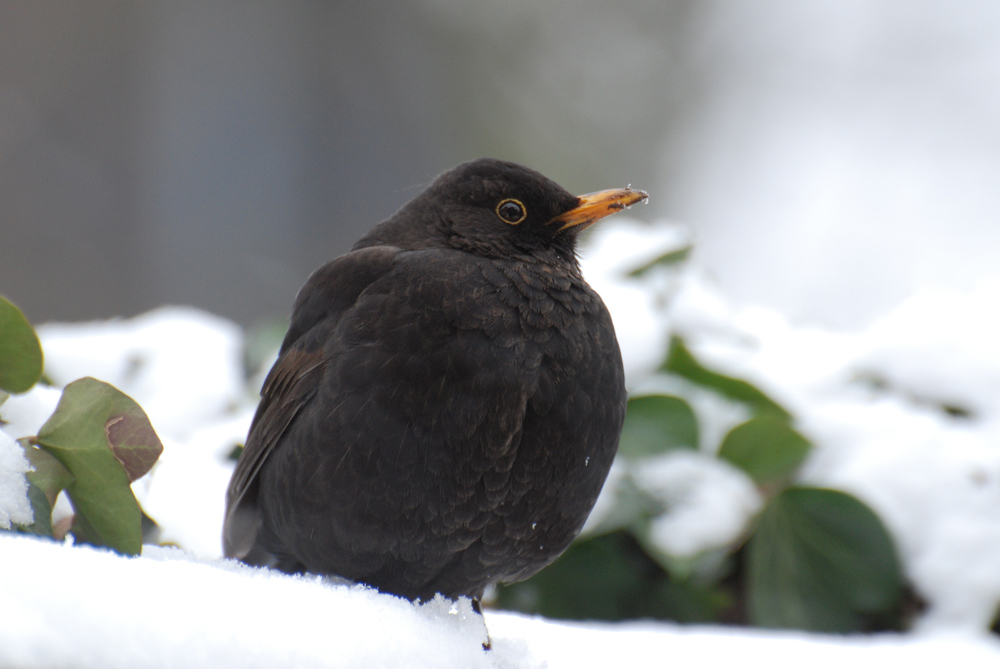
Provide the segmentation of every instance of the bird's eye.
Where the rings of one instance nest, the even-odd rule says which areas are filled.
[[[496,213],[501,219],[510,224],[515,225],[523,221],[526,217],[527,213],[523,204],[517,200],[513,199],[506,199],[499,203],[496,209]]]

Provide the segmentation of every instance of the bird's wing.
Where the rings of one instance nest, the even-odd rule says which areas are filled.
[[[393,247],[373,247],[346,254],[317,270],[298,293],[289,329],[281,348],[279,358],[266,378],[261,393],[262,398],[253,420],[246,444],[229,484],[223,535],[224,554],[228,557],[245,558],[253,548],[259,524],[257,508],[257,481],[261,468],[301,409],[311,400],[323,376],[325,362],[323,345],[325,336],[371,283],[389,271],[399,250]]]

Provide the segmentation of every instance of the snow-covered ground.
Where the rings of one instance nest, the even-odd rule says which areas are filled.
[[[776,669],[863,667],[990,667],[1000,663],[1000,644],[981,635],[959,634],[885,635],[847,638],[757,630],[644,623],[624,624],[566,624],[493,611],[485,613],[494,650],[483,653],[484,628],[467,600],[454,605],[441,599],[420,606],[358,587],[326,584],[314,578],[288,576],[221,561],[199,560],[177,549],[147,548],[143,557],[130,559],[85,547],[69,547],[22,537],[0,536],[5,575],[0,620],[0,667],[89,667],[104,669],[147,667],[183,667],[187,669],[303,667],[559,668],[668,666],[673,667],[766,667]]]
[[[224,491],[233,463],[226,457],[247,432],[261,378],[244,379],[242,331],[231,323],[193,309],[166,307],[128,321],[39,326],[48,377],[59,386],[86,374],[109,381],[143,405],[166,448],[154,469],[132,486],[144,508],[162,527],[161,541],[181,548],[145,547],[142,558],[124,558],[102,551],[0,533],[0,666],[31,667],[239,666],[568,667],[621,665],[742,666],[1000,666],[1000,640],[988,633],[1000,595],[1000,366],[1000,276],[967,293],[936,291],[916,294],[862,332],[837,332],[790,324],[777,312],[728,302],[698,268],[697,259],[683,269],[637,282],[622,273],[682,239],[683,233],[668,226],[650,227],[620,219],[597,229],[583,255],[584,272],[613,312],[631,389],[650,387],[649,372],[661,361],[669,331],[681,333],[704,364],[752,381],[794,411],[799,429],[817,445],[802,474],[806,481],[848,490],[870,504],[888,525],[899,547],[907,576],[928,606],[912,633],[848,638],[742,629],[661,624],[567,624],[490,611],[486,615],[494,650],[482,652],[484,628],[466,602],[413,604],[365,589],[257,570],[222,560],[220,541]],[[687,546],[733,531],[722,526],[747,509],[746,486],[732,485],[735,508],[719,508],[719,497],[705,494],[721,477],[699,471],[689,456],[678,518],[665,524],[668,541]],[[34,433],[56,405],[59,391],[41,386],[0,406],[4,433],[13,439]],[[0,514],[12,508],[19,471],[0,442]],[[694,407],[714,435],[740,418],[727,409],[698,404]],[[667,466],[650,474],[660,486],[678,485],[678,469]]]

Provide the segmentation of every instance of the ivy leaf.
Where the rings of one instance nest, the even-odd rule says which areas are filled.
[[[27,443],[28,439],[21,439],[19,443],[26,458],[34,469],[26,474],[29,487],[28,496],[34,518],[33,523],[20,529],[25,532],[51,538],[53,534],[52,519],[52,510],[58,494],[72,483],[74,477],[56,458],[44,451]]]
[[[39,488],[28,482],[27,498],[33,515],[33,522],[27,525],[12,524],[10,530],[0,528],[0,533],[11,532],[36,535],[40,537],[52,538],[51,508],[43,492]]]
[[[30,444],[27,438],[19,441],[25,456],[34,470],[30,472],[26,476],[30,484],[35,485],[47,498],[49,506],[54,506],[58,494],[72,484],[74,477],[54,456],[43,450]]]
[[[22,312],[11,302],[0,295],[0,390],[12,393],[23,393],[30,389],[41,377],[43,365],[42,351],[36,334]]]
[[[771,415],[765,414],[756,417],[733,428],[724,438],[718,455],[744,471],[758,484],[766,484],[785,479],[801,464],[811,449],[811,444],[807,439],[790,427],[786,421]]]
[[[628,399],[626,415],[619,447],[619,454],[629,457],[639,457],[652,455],[680,448],[696,449],[698,445],[698,426],[695,414],[687,402],[678,397],[663,395],[648,395]]]
[[[903,585],[899,560],[889,534],[874,512],[857,499],[843,492],[818,488],[792,487],[773,498],[762,513],[757,530],[748,546],[748,591],[750,619],[755,625],[774,628],[794,628],[828,632],[849,632],[863,629],[866,618],[890,613],[899,603]]]
[[[136,555],[140,552],[142,539],[141,512],[130,487],[130,482],[147,472],[162,451],[162,445],[141,408],[129,397],[109,384],[87,377],[67,385],[55,412],[42,427],[33,443],[53,456],[74,476],[74,481],[65,489],[75,510],[73,533],[79,541],[112,548],[123,554]]]
[[[497,605],[502,608],[540,614],[550,618],[581,620],[669,619],[687,622],[710,622],[730,603],[725,594],[709,585],[673,580],[658,564],[645,554],[633,535],[626,531],[617,531],[608,534],[576,541],[551,565],[526,581],[498,587]]]
[[[131,482],[143,476],[152,468],[162,451],[162,445],[144,412],[136,403],[132,402],[122,413],[117,413],[109,418],[104,425],[107,442],[114,456],[125,470]]]
[[[659,370],[672,373],[687,379],[692,382],[706,387],[734,400],[748,404],[756,413],[769,413],[788,420],[790,416],[786,410],[756,387],[745,381],[714,372],[702,366],[696,359],[679,336],[672,335],[667,358]]]

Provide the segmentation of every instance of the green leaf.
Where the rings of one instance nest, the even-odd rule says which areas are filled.
[[[26,477],[30,483],[36,486],[47,498],[49,506],[54,506],[58,494],[70,486],[74,480],[73,475],[52,455],[40,448],[31,445],[26,438],[19,441],[25,456],[34,470],[28,473]]]
[[[731,399],[745,403],[758,413],[769,413],[786,419],[790,418],[789,413],[782,407],[757,388],[745,381],[717,373],[702,366],[694,357],[679,336],[672,335],[667,359],[659,370],[672,373],[687,379],[692,382],[709,388]]]
[[[671,250],[636,268],[628,272],[627,276],[635,278],[640,277],[644,275],[654,268],[674,265],[686,261],[693,249],[693,245],[688,245],[677,249]]]
[[[17,529],[20,532],[51,538],[53,533],[51,518],[52,512],[52,505],[48,500],[46,495],[40,488],[29,481],[28,494],[28,498],[33,514],[34,519],[31,525],[23,526],[18,526]]]
[[[724,594],[711,588],[690,582],[672,581],[664,570],[644,552],[633,536],[625,530],[577,541],[552,564],[528,580],[520,583],[499,586],[497,605],[502,608],[540,614],[552,618],[583,620],[619,620],[641,618],[680,620],[686,622],[708,622],[714,620],[718,611],[730,603]]]
[[[53,534],[52,519],[52,508],[59,492],[72,482],[72,476],[55,458],[30,444],[28,438],[18,439],[18,444],[33,470],[26,473],[28,485],[28,499],[33,515],[33,522],[29,525],[16,527],[17,531],[51,538]]]
[[[136,555],[141,551],[141,513],[130,487],[130,482],[147,472],[162,451],[162,446],[144,412],[132,399],[109,384],[87,377],[67,385],[56,410],[40,431],[34,442],[56,458],[76,478],[66,489],[75,511],[73,534],[83,542],[110,547],[123,554]]]
[[[656,454],[680,448],[697,449],[698,443],[698,424],[694,413],[688,403],[681,398],[664,395],[652,395],[630,398],[627,405],[627,410],[619,447],[619,454],[629,457],[638,457]]]
[[[244,444],[234,444],[231,450],[226,454],[226,459],[233,462],[237,462],[241,456],[245,449]]]
[[[800,465],[810,451],[811,445],[807,439],[790,427],[786,421],[773,415],[763,414],[733,428],[724,438],[718,455],[746,472],[757,484],[766,484],[785,479]]]
[[[893,543],[881,521],[866,505],[850,495],[829,489],[792,487],[772,499],[760,517],[758,529],[748,545],[748,594],[750,619],[757,626],[777,628],[794,628],[831,632],[847,632],[863,629],[867,618],[892,612],[898,605],[902,592],[901,568]]]
[[[43,365],[42,351],[36,334],[24,315],[13,303],[0,296],[0,389],[12,393],[23,393],[30,389],[41,377]]]

